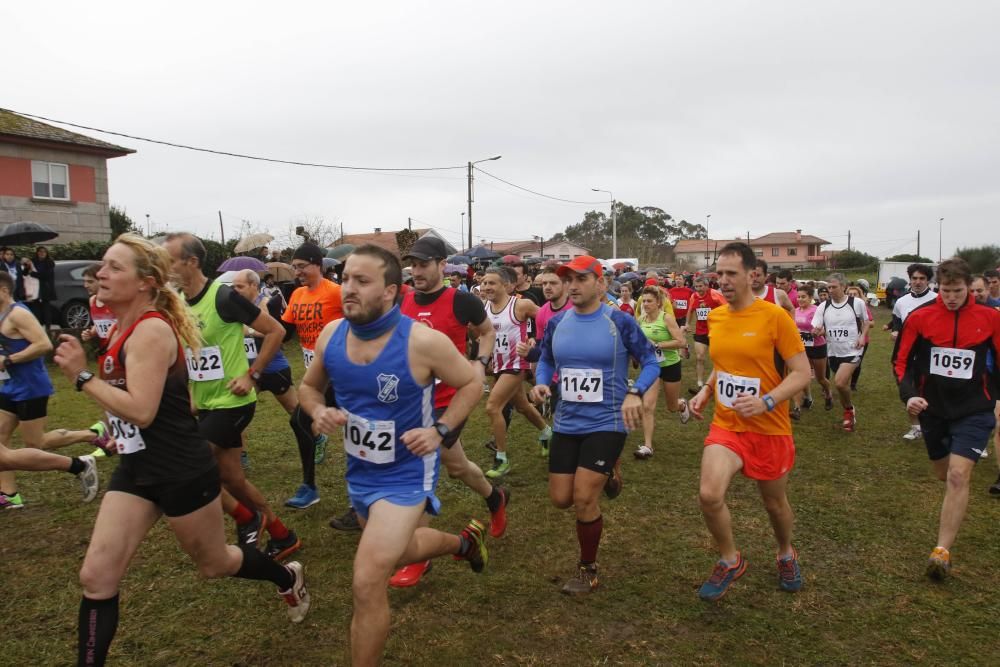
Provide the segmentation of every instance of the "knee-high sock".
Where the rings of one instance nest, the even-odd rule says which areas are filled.
[[[600,516],[590,522],[585,522],[578,520],[576,524],[578,539],[580,546],[580,563],[589,564],[596,562],[598,549],[603,529],[603,516]]]
[[[315,488],[315,439],[312,433],[313,419],[297,406],[290,418],[290,424],[297,442],[303,473],[303,483]]]
[[[239,570],[233,576],[240,578],[271,581],[282,591],[286,591],[291,588],[294,582],[293,576],[287,568],[265,556],[259,550],[247,545],[239,545],[243,555],[243,561]]]
[[[116,631],[119,617],[119,595],[105,600],[94,600],[83,596],[80,603],[78,626],[78,667],[103,666]]]

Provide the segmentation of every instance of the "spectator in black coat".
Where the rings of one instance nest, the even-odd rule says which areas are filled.
[[[51,303],[57,299],[55,284],[55,264],[46,247],[37,246],[33,263],[33,270],[30,275],[39,281],[39,291],[37,303],[39,321],[43,323],[47,332],[51,322]]]

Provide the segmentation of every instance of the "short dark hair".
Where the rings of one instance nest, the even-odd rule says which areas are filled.
[[[799,285],[797,290],[799,293],[803,293],[810,297],[810,298],[814,296],[815,292],[814,286],[809,284]]]
[[[793,272],[788,269],[782,269],[777,274],[777,278],[786,280],[791,281],[793,280]]]
[[[6,288],[11,295],[13,295],[15,287],[14,278],[5,270],[0,272],[0,288]]]
[[[729,255],[735,255],[739,257],[744,268],[748,272],[757,268],[757,258],[749,245],[743,242],[729,242],[719,251],[718,256]],[[764,270],[766,274],[767,267],[766,262],[764,262]]]
[[[102,268],[102,262],[94,262],[87,266],[83,272],[82,276],[96,279],[96,275],[98,271]]]
[[[759,258],[755,256],[755,264],[754,268],[758,268],[761,269],[764,275],[767,275],[769,271],[769,266],[767,262],[763,258]]]
[[[913,274],[918,272],[924,275],[929,280],[933,279],[934,273],[934,269],[928,265],[919,263],[915,263],[907,266],[907,271],[908,277],[912,278]]]
[[[384,270],[384,278],[386,286],[395,285],[397,289],[397,301],[400,297],[400,293],[402,281],[402,266],[398,257],[393,253],[379,246],[372,244],[363,244],[354,250],[351,254],[356,255],[365,255],[377,258],[382,261]]]
[[[967,285],[971,284],[972,278],[972,273],[971,269],[966,261],[957,257],[953,257],[940,263],[938,267],[938,280],[939,284],[948,282],[948,283],[961,281]]]
[[[992,269],[986,270],[983,274],[983,278],[987,280],[994,278],[1000,278],[1000,271]]]
[[[207,251],[204,245],[200,239],[192,234],[185,232],[169,233],[165,238],[165,242],[168,242],[179,239],[181,242],[181,256],[184,261],[194,256],[198,261],[199,268],[204,268],[207,256]]]
[[[4,246],[0,247],[0,254],[1,254],[9,250],[13,252],[12,248],[8,246]]]

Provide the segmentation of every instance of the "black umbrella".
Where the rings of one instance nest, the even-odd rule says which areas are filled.
[[[499,254],[489,249],[484,246],[480,245],[465,253],[465,256],[474,259],[484,259],[486,260],[500,258]]]
[[[0,233],[0,243],[7,245],[28,245],[51,240],[59,236],[57,232],[46,226],[38,223],[24,221],[12,223],[6,226]]]

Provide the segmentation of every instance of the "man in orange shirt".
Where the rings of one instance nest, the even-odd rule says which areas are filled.
[[[707,384],[690,402],[691,411],[699,420],[713,393],[717,403],[703,452],[699,500],[706,523],[722,555],[709,579],[699,588],[699,598],[710,601],[723,597],[731,584],[745,572],[748,564],[735,546],[725,493],[737,471],[756,481],[778,542],[777,562],[780,588],[793,593],[801,588],[802,580],[795,549],[791,545],[793,513],[786,495],[787,475],[793,466],[795,451],[787,402],[810,382],[809,364],[795,323],[780,306],[755,298],[750,283],[757,258],[746,243],[728,243],[720,252],[717,262],[721,291],[730,304],[710,312],[712,373]]]

